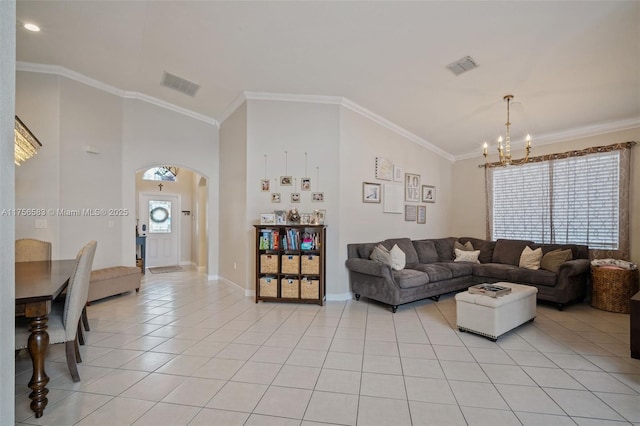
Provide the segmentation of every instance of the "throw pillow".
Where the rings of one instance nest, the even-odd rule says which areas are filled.
[[[464,251],[474,251],[474,248],[471,242],[469,241],[467,241],[464,245],[458,241],[456,241],[454,245],[454,249],[458,249]]]
[[[392,247],[391,251],[390,249],[391,265],[392,269],[399,271],[405,268],[406,264],[406,254],[399,248],[397,244]]]
[[[373,250],[370,256],[370,259],[383,264],[391,266],[391,255],[389,251],[385,247],[381,245],[377,245]]]
[[[521,254],[519,263],[519,267],[529,269],[536,270],[540,268],[540,264],[542,257],[542,248],[538,248],[533,250],[527,245]]]
[[[454,262],[467,262],[480,263],[478,259],[481,250],[470,251],[466,250],[461,250],[455,247],[455,257]]]
[[[564,250],[558,249],[549,252],[545,254],[542,258],[540,265],[541,269],[547,270],[556,273],[558,273],[561,264],[568,260],[572,260],[572,254],[571,249],[566,249]]]

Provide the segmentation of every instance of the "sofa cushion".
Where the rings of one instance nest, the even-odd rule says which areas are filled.
[[[478,250],[470,251],[466,250],[462,250],[458,248],[454,248],[455,256],[454,262],[464,262],[479,263],[478,258],[480,251]]]
[[[425,273],[417,270],[411,269],[404,269],[392,272],[395,280],[400,288],[410,288],[420,286],[425,284],[429,282],[429,276]]]
[[[571,250],[567,249],[563,250],[558,249],[549,252],[542,257],[541,264],[541,268],[554,273],[558,273],[561,264],[568,260],[572,260],[572,254]]]
[[[557,275],[552,272],[544,270],[534,270],[523,268],[517,268],[507,272],[508,280],[512,282],[530,284],[541,285],[550,287],[554,287],[557,282]]]
[[[414,269],[422,272],[428,274],[428,282],[444,281],[453,278],[452,270],[443,264],[421,264],[423,263],[413,266]]]
[[[505,281],[509,281],[508,273],[513,270],[519,269],[517,266],[505,264],[493,263],[489,263],[487,264],[471,264],[473,269],[473,275],[477,277],[483,277],[495,279]]]
[[[458,240],[454,244],[454,250],[457,249],[464,251],[475,251],[474,247],[470,241],[465,241],[467,242],[463,243]]]
[[[370,256],[370,259],[377,262],[387,265],[391,266],[392,263],[391,258],[391,253],[387,248],[380,244],[374,248]]]
[[[406,264],[406,254],[399,248],[397,244],[392,247],[389,253],[391,257],[391,265],[392,269],[399,271],[405,268]]]
[[[357,245],[357,253],[359,258],[366,259],[370,259],[372,253],[374,249],[379,243],[366,243],[362,244]]]
[[[452,278],[455,278],[467,276],[471,276],[473,272],[473,263],[467,262],[448,262],[446,263],[438,263],[438,265],[444,266],[450,270],[452,274]]]
[[[413,242],[413,244],[418,256],[419,263],[426,264],[438,262],[438,253],[434,242],[429,240],[418,240]]]
[[[518,266],[519,264],[520,256],[525,247],[534,243],[532,241],[520,240],[515,240],[497,239],[493,254],[492,263],[495,263]]]
[[[432,239],[436,247],[438,253],[438,257],[440,262],[445,262],[452,261],[454,257],[454,250],[453,252],[454,245],[458,238],[452,237],[447,237],[449,238]]]
[[[407,238],[400,238],[396,239],[388,239],[382,242],[382,243],[387,249],[391,250],[394,245],[396,245],[405,253],[406,259],[406,264],[411,265],[419,263],[418,256],[416,251],[411,241],[411,239]]]
[[[534,270],[538,270],[540,267],[540,262],[542,258],[542,249],[538,248],[534,250],[527,245],[521,254],[519,263],[519,267]]]

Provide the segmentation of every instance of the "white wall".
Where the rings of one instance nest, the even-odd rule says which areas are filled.
[[[451,206],[453,197],[451,181],[452,163],[430,150],[346,108],[341,108],[340,117],[340,232],[338,257],[337,261],[340,271],[340,286],[334,290],[338,293],[349,292],[347,268],[343,267],[347,257],[346,246],[350,243],[375,242],[390,238],[408,237],[413,239],[442,237],[451,235],[450,222]],[[385,183],[394,183],[375,178],[375,157],[383,157],[404,169],[404,173],[418,174],[421,178],[421,184],[436,186],[436,203],[420,203],[408,202],[403,204],[426,206],[426,224],[404,221],[404,214],[383,213],[383,204],[369,203],[362,203],[362,182]]]
[[[245,243],[252,229],[247,228],[247,106],[245,102],[237,109],[221,124],[220,133],[220,157],[224,159],[220,165],[220,221],[223,225],[220,229],[219,237],[221,247],[219,268],[221,276],[249,292],[253,287],[254,279],[250,278],[251,252],[251,247]]]
[[[0,210],[15,208],[14,197],[15,192],[14,179],[14,130],[15,92],[15,59],[16,9],[15,0],[0,1],[0,195]],[[0,282],[4,284],[0,286],[0,340],[2,344],[0,350],[0,424],[12,426],[15,422],[15,367],[14,352],[15,330],[14,324],[15,314],[15,287],[11,283],[15,283],[14,268],[14,252],[15,222],[12,216],[0,216],[0,250]]]
[[[339,271],[343,266],[339,264],[340,200],[340,186],[341,176],[339,152],[339,105],[294,102],[249,100],[247,104],[247,166],[246,181],[247,204],[244,240],[247,247],[251,247],[249,276],[255,277],[255,230],[252,225],[259,223],[260,214],[280,210],[289,210],[295,206],[301,213],[311,212],[315,209],[326,209],[327,241],[326,285],[328,293],[342,292],[339,280]],[[290,204],[290,195],[294,190],[294,186],[280,187],[274,181],[285,173],[297,179],[297,192],[301,192],[301,203]],[[261,191],[260,181],[265,177],[265,164],[264,155],[267,155],[267,178],[271,178],[272,192],[277,188],[283,198],[281,203],[271,203],[270,193]],[[299,191],[300,179],[306,175],[311,178],[311,191]],[[311,192],[324,192],[324,203],[311,202]],[[247,285],[254,291],[255,282],[253,278]],[[305,152],[307,152],[307,168],[305,172]]]
[[[481,238],[486,238],[486,201],[484,183],[484,169],[477,166],[484,163],[484,157],[479,157],[456,162],[453,169],[453,189],[455,196],[453,200],[452,219],[452,228],[457,236],[469,236]],[[596,136],[577,139],[551,144],[533,147],[532,156],[554,153],[558,153],[595,146],[600,146],[630,141],[640,142],[640,127],[630,130],[622,131]],[[637,146],[632,149],[632,170],[630,190],[631,261],[640,263],[640,148]],[[520,151],[514,151],[513,158],[521,158],[524,153]],[[490,156],[489,161],[495,161],[495,157]]]

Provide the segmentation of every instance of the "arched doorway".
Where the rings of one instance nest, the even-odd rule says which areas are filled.
[[[208,239],[207,230],[207,178],[196,171],[185,167],[162,165],[156,165],[136,171],[136,226],[138,234],[146,236],[146,265],[150,267],[179,265],[185,267],[193,267],[206,272]]]

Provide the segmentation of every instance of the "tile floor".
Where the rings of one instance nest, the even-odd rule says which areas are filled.
[[[39,420],[30,412],[27,388],[31,368],[29,359],[16,359],[16,421],[20,424],[53,425],[306,425],[512,425],[599,425],[640,423],[640,361],[629,357],[629,315],[602,312],[585,305],[572,305],[561,313],[550,306],[539,305],[537,319],[501,337],[497,343],[456,329],[454,295],[443,296],[438,303],[429,300],[401,306],[394,316],[387,307],[366,300],[327,303],[324,307],[298,304],[255,303],[236,287],[222,282],[209,282],[195,270],[157,275],[146,273],[141,291],[95,303],[88,310],[91,326],[79,369],[82,381],[73,384],[66,368],[63,345],[51,346],[46,368],[51,379],[48,408]]]

